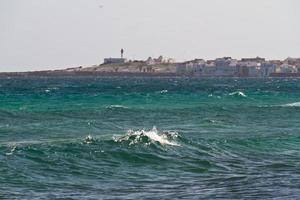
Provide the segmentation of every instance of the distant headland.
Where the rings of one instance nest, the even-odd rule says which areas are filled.
[[[88,75],[111,76],[115,75],[120,76],[132,76],[130,75],[139,76],[186,76],[209,77],[300,77],[300,58],[287,58],[284,60],[268,60],[260,57],[236,59],[228,57],[217,58],[213,60],[195,59],[183,62],[177,62],[172,58],[166,58],[162,56],[155,58],[150,57],[145,60],[129,60],[123,57],[124,50],[122,49],[120,58],[105,58],[102,64],[85,67],[80,66],[59,70],[34,71],[28,72],[6,72],[0,73],[0,76],[57,76]]]

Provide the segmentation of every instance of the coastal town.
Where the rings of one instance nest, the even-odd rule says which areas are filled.
[[[99,65],[95,65],[91,67],[83,68],[81,67],[68,69],[71,70],[113,73],[143,73],[160,74],[167,73],[179,75],[207,77],[275,77],[300,76],[300,58],[291,58],[289,57],[284,60],[267,60],[264,58],[259,57],[235,59],[231,57],[227,57],[217,58],[213,60],[196,59],[183,62],[176,62],[176,60],[172,58],[166,58],[162,56],[155,58],[150,57],[144,60],[129,60],[123,57],[124,51],[122,48],[120,58],[105,58],[103,63]]]
[[[176,64],[176,73],[183,73],[192,74],[198,76],[215,76],[230,77],[234,76],[241,77],[261,77],[284,76],[299,76],[300,70],[300,59],[288,58],[282,61],[280,60],[267,60],[264,58],[257,57],[253,58],[243,58],[239,60],[228,57],[224,57],[222,58],[218,58],[214,60],[210,60],[196,59],[194,60]]]
[[[25,72],[12,72],[0,73],[0,76],[15,75],[19,76],[36,75],[41,76],[46,75],[44,76],[75,75],[98,75],[102,76],[111,75],[115,75],[160,76],[184,76],[207,77],[255,77],[259,78],[270,77],[300,77],[300,58],[293,58],[289,57],[283,60],[269,60],[260,57],[236,59],[231,57],[222,57],[211,60],[195,59],[183,62],[176,62],[176,60],[172,58],[168,58],[161,56],[155,58],[149,57],[144,60],[135,60],[124,58],[124,49],[121,49],[120,57],[114,57],[104,58],[103,63],[91,66],[83,67],[83,66],[67,68],[60,70],[49,70]]]

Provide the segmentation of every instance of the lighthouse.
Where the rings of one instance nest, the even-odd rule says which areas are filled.
[[[124,50],[123,47],[120,51],[121,55],[121,59],[120,57],[116,58],[110,58],[112,57],[106,58],[104,58],[104,64],[122,64],[127,62],[127,60],[128,59],[124,58],[123,54],[124,56]]]
[[[122,47],[121,52],[121,57],[123,60],[124,49]]]

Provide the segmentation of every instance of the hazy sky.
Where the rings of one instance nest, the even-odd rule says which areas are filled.
[[[121,48],[125,49],[125,56],[130,59],[145,59],[149,56],[156,57],[160,55],[176,58],[178,61],[196,58],[212,59],[220,56],[245,57],[260,56],[272,59],[282,59],[289,56],[294,57],[300,57],[300,0],[294,0],[25,0],[0,0],[0,71],[19,71],[49,69],[57,69],[78,66],[87,66],[102,63],[104,57],[118,57]]]

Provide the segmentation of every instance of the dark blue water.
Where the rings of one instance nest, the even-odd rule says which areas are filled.
[[[1,77],[0,82],[0,199],[210,199],[220,198],[225,199],[266,199],[270,198],[289,199],[298,199],[300,195],[300,79],[236,79],[166,78],[68,77],[37,77],[17,78]]]

